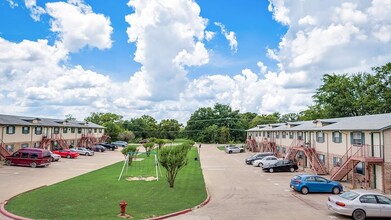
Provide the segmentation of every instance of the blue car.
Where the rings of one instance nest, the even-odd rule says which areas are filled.
[[[318,175],[304,174],[300,175],[297,175],[291,179],[290,186],[293,189],[302,193],[303,194],[307,194],[310,192],[328,192],[336,194],[339,194],[342,190],[343,192],[343,186],[338,182],[329,180],[325,178]]]

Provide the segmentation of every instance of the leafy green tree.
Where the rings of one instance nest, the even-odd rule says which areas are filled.
[[[188,153],[191,148],[191,146],[187,144],[181,144],[183,145],[175,146],[167,146],[160,149],[158,159],[161,166],[165,168],[167,172],[166,173],[167,180],[170,188],[174,188],[174,184],[177,176],[180,170],[187,165],[188,161],[187,156]]]
[[[219,133],[219,141],[217,142],[222,143],[229,143],[231,139],[230,134],[230,132],[228,128],[226,127],[221,127]]]
[[[254,127],[258,125],[267,124],[278,123],[280,120],[280,113],[276,113],[278,112],[271,114],[266,114],[258,115],[254,118],[253,119],[250,123],[250,127]]]
[[[165,139],[156,139],[154,142],[158,145],[158,149],[160,149],[167,143],[169,142]]]
[[[180,129],[182,126],[177,120],[173,119],[165,119],[160,122],[158,126],[158,134],[159,138],[162,138],[172,140],[176,139],[178,136]]]
[[[65,120],[68,121],[76,121],[77,119],[75,117],[74,118],[72,114],[68,114],[66,115],[65,116]]]
[[[318,119],[322,119],[327,118],[325,110],[323,109],[318,105],[311,105],[313,106],[309,106],[308,109],[305,110],[299,113],[299,120],[305,121]]]
[[[299,121],[300,119],[300,115],[296,113],[287,113],[289,114],[285,114],[281,116],[279,120],[281,121],[279,122],[290,122]]]
[[[214,143],[218,142],[219,128],[216,124],[212,124],[214,125],[211,125],[206,128],[201,132],[201,136],[200,141],[204,143]]]
[[[150,156],[151,152],[155,145],[155,143],[153,142],[146,142],[148,143],[144,143],[143,146],[145,148],[146,154],[148,157]]]
[[[380,104],[378,107],[378,113],[387,113],[391,112],[391,61],[383,66],[379,67],[375,67],[371,69],[376,72],[375,73],[375,77],[377,81],[375,86],[376,88],[376,94],[378,94],[378,99],[380,100]]]
[[[125,131],[120,132],[118,135],[118,140],[120,140],[128,142],[131,140],[133,140],[135,137],[134,133],[130,131],[125,130]]]
[[[129,155],[129,159],[128,163],[129,167],[131,165],[133,160],[138,153],[139,149],[138,151],[138,146],[136,145],[130,145],[126,147],[121,150],[121,153],[126,157],[128,155]]]
[[[92,122],[99,125],[102,125],[109,122],[116,123],[120,123],[123,117],[123,116],[112,113],[106,113],[96,112],[92,112],[86,119],[85,117],[85,121]]]
[[[113,122],[106,122],[101,126],[103,126],[107,129],[105,129],[105,133],[109,136],[114,140],[116,140],[118,139],[118,135],[122,132],[122,128],[117,124]]]

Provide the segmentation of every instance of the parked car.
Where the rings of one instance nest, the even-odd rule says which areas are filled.
[[[391,218],[391,198],[385,196],[377,192],[368,190],[352,190],[339,195],[329,196],[327,203],[328,209],[339,214],[343,215],[352,216],[356,220],[363,220],[369,217],[380,217],[386,219]]]
[[[112,150],[113,151],[119,147],[117,146],[112,144],[104,143],[100,143],[99,145],[104,147],[108,150]]]
[[[142,139],[144,140],[139,141],[139,144],[143,144],[148,142],[148,140],[146,139]]]
[[[306,194],[310,192],[327,192],[331,193],[338,194],[343,191],[343,186],[338,182],[329,180],[323,177],[317,175],[307,174],[300,174],[302,175],[297,175],[292,178],[290,182],[290,187],[295,190],[301,192],[302,194]]]
[[[230,154],[233,153],[243,153],[245,151],[243,147],[233,146],[235,145],[228,145],[230,146],[225,146],[225,152]]]
[[[112,145],[123,147],[125,147],[129,144],[125,141],[114,141],[116,142],[111,142]]]
[[[297,164],[295,162],[288,160],[278,160],[274,163],[270,163],[262,167],[263,171],[272,173],[275,172],[293,172],[297,170],[298,168]]]
[[[58,154],[62,157],[65,158],[76,158],[80,155],[76,152],[74,152],[70,150],[66,150],[62,149],[64,150],[57,150],[53,151],[53,153]]]
[[[50,165],[51,155],[50,156],[50,151],[42,149],[32,148],[22,148],[14,153],[10,156],[6,156],[5,159],[5,163],[7,166],[14,165],[25,166],[29,166],[33,168],[41,166],[46,166]]]
[[[266,164],[270,164],[268,163],[273,162],[279,160],[276,156],[265,156],[264,158],[260,159],[258,159],[252,162],[252,165],[256,167],[261,167]]]
[[[271,152],[260,152],[262,153],[257,153],[253,155],[252,156],[245,159],[245,163],[249,165],[253,163],[252,162],[258,159],[261,159],[265,157],[266,156],[272,156],[275,154]]]
[[[106,147],[105,147],[101,145],[97,145],[99,144],[95,145],[94,145],[90,147],[87,147],[87,149],[97,152],[102,152],[106,151]]]
[[[56,154],[50,151],[51,157],[51,162],[59,161],[61,157],[59,154]]]
[[[92,156],[94,155],[94,151],[92,151],[82,147],[77,147],[79,148],[73,148],[69,150],[75,152],[79,153],[79,155]]]

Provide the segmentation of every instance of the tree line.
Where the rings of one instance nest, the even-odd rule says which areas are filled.
[[[388,63],[383,66],[372,68],[372,73],[336,74],[324,74],[322,80],[322,85],[318,88],[313,96],[313,104],[309,106],[303,111],[296,113],[281,114],[277,112],[270,114],[260,114],[249,112],[241,113],[237,110],[234,110],[228,105],[217,103],[212,107],[202,107],[198,109],[192,114],[184,126],[175,119],[165,119],[159,122],[150,116],[144,115],[138,118],[124,119],[123,116],[112,113],[93,112],[84,120],[104,126],[108,135],[114,140],[123,140],[127,141],[135,139],[138,140],[147,139],[152,137],[172,140],[178,138],[187,138],[197,142],[208,143],[218,143],[241,142],[245,140],[246,134],[245,130],[257,126],[255,125],[294,121],[311,120],[325,118],[349,117],[354,116],[385,113],[391,112],[391,63]],[[70,114],[65,117],[71,117]]]

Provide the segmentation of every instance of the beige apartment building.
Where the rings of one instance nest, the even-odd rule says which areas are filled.
[[[49,149],[58,148],[68,148],[71,146],[82,146],[87,147],[98,142],[105,140],[104,127],[90,122],[80,121],[71,121],[56,119],[7,115],[0,115],[0,159],[5,156],[11,154],[21,148],[25,148],[29,147]]]
[[[259,125],[251,129],[247,130],[247,146],[250,151],[271,151],[287,159],[294,160],[298,162],[300,166],[311,168],[313,172],[322,175],[330,175],[332,180],[347,181],[352,183],[355,188],[359,187],[377,189],[387,193],[391,193],[391,114],[380,114],[376,115],[370,115],[353,117],[326,119],[320,119],[312,121],[304,121]]]

